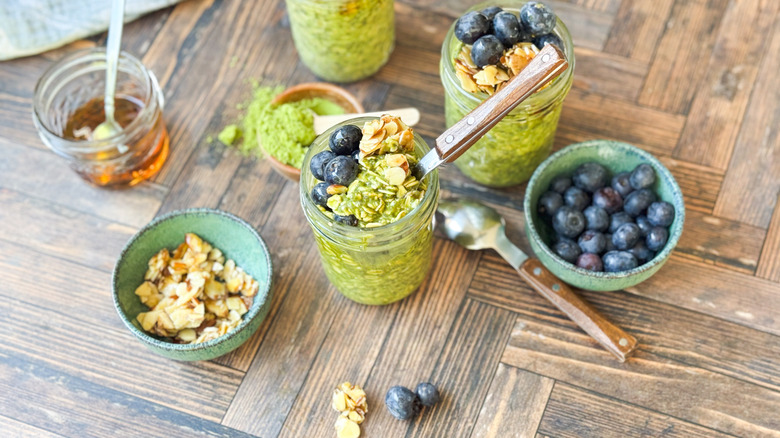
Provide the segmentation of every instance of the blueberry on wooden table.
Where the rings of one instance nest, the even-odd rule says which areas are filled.
[[[600,207],[607,211],[607,213],[614,213],[622,209],[623,205],[623,200],[620,194],[616,190],[611,187],[602,187],[594,192],[592,198],[592,202],[594,206]]]
[[[610,220],[609,231],[611,233],[615,233],[620,226],[627,223],[634,223],[633,218],[627,213],[623,212],[619,212],[610,216]]]
[[[471,51],[471,59],[479,68],[483,68],[489,65],[493,65],[498,64],[502,55],[503,55],[504,47],[498,38],[493,35],[485,35],[478,39],[473,45]]]
[[[658,251],[662,249],[666,244],[669,236],[668,229],[663,227],[653,227],[647,235],[645,239],[646,244],[649,249],[654,251]]]
[[[320,182],[314,186],[311,192],[311,196],[314,203],[323,207],[327,208],[327,201],[330,196],[327,191],[329,184],[324,182]]]
[[[634,190],[630,183],[630,172],[621,172],[614,176],[611,181],[611,187],[619,193],[623,199]]]
[[[583,189],[576,187],[569,187],[564,193],[563,198],[564,200],[564,204],[577,210],[580,211],[584,210],[591,202],[590,196]]]
[[[549,189],[550,190],[563,194],[568,188],[572,186],[572,182],[570,176],[559,175],[550,182]]]
[[[585,219],[583,213],[571,207],[564,205],[557,210],[553,217],[552,225],[556,232],[563,237],[576,238],[585,229]]]
[[[654,226],[645,215],[641,215],[636,218],[635,222],[640,229],[640,233],[642,237],[645,237]]]
[[[554,13],[548,6],[543,3],[537,2],[528,2],[520,9],[520,18],[524,27],[533,35],[543,35],[552,32],[556,24],[556,17]]]
[[[656,201],[657,198],[654,192],[648,189],[644,188],[630,193],[624,201],[623,206],[623,210],[630,215],[635,217],[643,214],[652,203]]]
[[[407,420],[416,417],[419,413],[421,409],[421,403],[418,395],[407,388],[402,386],[393,386],[388,391],[385,398],[385,404],[390,413],[396,418],[402,420]]]
[[[638,263],[635,257],[630,252],[624,251],[609,251],[602,258],[605,272],[619,272],[629,270],[637,267]]]
[[[438,389],[432,384],[428,382],[424,382],[417,385],[415,391],[422,405],[429,407],[434,405],[440,401],[440,395]]]
[[[324,166],[331,160],[337,156],[333,152],[329,150],[325,150],[316,154],[310,161],[310,169],[312,174],[316,179],[320,180],[324,180]]]
[[[563,200],[562,195],[558,193],[553,191],[548,191],[541,195],[538,202],[538,210],[539,214],[546,218],[551,218],[557,210],[559,208],[563,205]]]
[[[532,41],[537,48],[542,49],[546,44],[551,44],[557,47],[561,50],[564,50],[564,46],[562,41],[557,35],[553,33],[547,34],[535,37]]]
[[[607,186],[608,176],[608,172],[606,168],[599,163],[591,162],[587,162],[579,166],[574,172],[572,179],[575,186],[590,193],[592,193],[601,188]]]
[[[347,186],[354,181],[357,176],[359,170],[359,166],[351,156],[345,156],[341,155],[334,158],[327,163],[324,168],[324,178],[327,183]]]
[[[522,34],[520,24],[516,16],[510,12],[501,12],[494,16],[492,23],[493,27],[493,33],[505,47],[510,47],[522,40]]]
[[[635,246],[641,237],[639,227],[634,223],[625,223],[618,228],[612,235],[612,242],[618,250],[627,250]]]
[[[597,231],[587,230],[580,235],[578,240],[578,244],[583,253],[590,253],[599,254],[605,251],[606,245],[606,240],[605,235]]]
[[[359,149],[359,145],[362,138],[362,130],[358,127],[354,125],[344,125],[334,131],[331,135],[329,141],[329,146],[332,152],[337,155],[351,155],[354,151]]]
[[[554,252],[564,260],[570,263],[574,264],[581,253],[581,249],[577,243],[572,240],[565,238],[561,238],[554,244],[552,248]]]
[[[358,224],[358,219],[353,215],[341,216],[343,215],[334,215],[334,219],[335,221],[346,225],[353,226],[357,226]]]
[[[630,183],[633,188],[637,190],[647,188],[653,185],[656,177],[655,172],[652,166],[646,163],[638,165],[631,173],[630,178]]]
[[[594,206],[588,206],[583,212],[586,222],[586,229],[603,232],[609,228],[610,220],[608,213],[602,208]]]
[[[456,22],[454,32],[456,38],[465,44],[473,44],[480,38],[489,33],[489,20],[479,12],[475,11],[467,13],[459,18]]]
[[[596,254],[592,253],[583,253],[578,257],[576,261],[576,265],[581,268],[596,272],[600,272],[604,270],[603,266],[603,262],[600,256]]]
[[[647,247],[644,240],[640,239],[634,247],[628,250],[637,260],[640,265],[646,263],[654,257],[655,253]]]
[[[651,203],[647,210],[647,217],[650,223],[656,226],[668,227],[672,224],[675,216],[675,210],[672,204],[664,201]]]

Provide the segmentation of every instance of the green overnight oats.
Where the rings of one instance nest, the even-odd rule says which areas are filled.
[[[326,163],[324,174],[319,173],[317,156],[323,152],[330,153],[331,138],[337,130],[349,125],[364,127],[379,119],[357,118],[330,129],[315,140],[305,158],[301,176],[300,193],[303,210],[312,228],[325,273],[333,285],[348,298],[361,304],[382,305],[398,301],[415,291],[424,280],[430,267],[433,238],[433,218],[439,193],[438,174],[434,171],[422,181],[416,180],[409,170],[428,149],[423,139],[409,130],[401,146],[384,133],[362,135],[361,151],[377,147],[370,155],[361,154],[357,174],[348,185],[333,184],[328,173],[336,167]],[[325,200],[314,193],[318,184],[326,184],[331,189]],[[320,177],[328,177],[330,182],[320,183],[314,174]],[[354,160],[351,155],[336,155],[331,161],[348,157]],[[370,139],[384,136],[384,139],[371,143]]]
[[[353,82],[370,76],[376,72],[387,62],[394,45],[394,11],[393,0],[286,0],[287,7],[294,43],[301,59],[318,77],[333,82]]]
[[[555,19],[555,26],[552,34],[560,43],[569,63],[569,68],[556,79],[519,105],[454,162],[460,171],[475,182],[491,187],[508,187],[523,183],[529,179],[536,168],[551,152],[564,98],[571,87],[575,62],[572,40],[567,28],[559,19]],[[440,75],[445,91],[445,118],[448,128],[460,120],[490,96],[491,89],[481,83],[470,83],[467,76],[464,81],[464,72],[480,70],[463,54],[469,55],[471,47],[458,40],[455,35],[456,21],[450,29],[443,44],[440,65]],[[496,5],[508,12],[517,15],[524,2],[486,2],[474,7],[468,11],[481,11]],[[523,55],[521,48],[527,52],[529,56],[520,56],[520,61],[529,61],[539,49],[530,43],[517,43],[516,53]],[[501,63],[505,65],[511,61],[511,51],[501,56]],[[519,72],[525,66],[520,62]],[[474,79],[485,79],[478,76]]]

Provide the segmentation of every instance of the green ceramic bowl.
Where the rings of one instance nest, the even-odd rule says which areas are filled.
[[[272,276],[271,258],[265,243],[252,226],[234,215],[218,210],[201,208],[173,212],[155,219],[133,236],[123,249],[113,271],[113,298],[115,307],[120,317],[133,335],[154,352],[170,359],[189,361],[213,359],[234,350],[245,342],[258,328],[267,315],[271,301],[270,296]],[[143,282],[148,260],[163,247],[173,250],[181,244],[187,232],[192,232],[222,251],[227,259],[232,259],[259,282],[260,287],[251,307],[236,328],[219,338],[199,344],[175,344],[144,332],[137,321],[137,315],[148,310],[135,294],[135,289]]]
[[[549,157],[537,168],[527,186],[524,203],[526,218],[526,232],[533,251],[550,271],[565,282],[582,289],[598,291],[610,291],[622,289],[638,284],[653,275],[666,262],[682,233],[685,214],[682,192],[671,174],[658,160],[648,153],[632,145],[620,142],[604,140],[593,140],[568,146]],[[666,246],[650,261],[631,270],[617,273],[594,272],[579,268],[563,260],[550,249],[554,234],[552,227],[539,218],[536,207],[539,197],[547,190],[551,180],[561,174],[571,174],[580,164],[594,160],[603,165],[611,171],[612,175],[625,171],[630,171],[640,163],[649,163],[655,169],[657,178],[652,188],[659,198],[674,205],[676,212],[675,218],[670,228],[670,235]]]

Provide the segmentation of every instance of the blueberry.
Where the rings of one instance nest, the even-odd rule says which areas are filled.
[[[551,182],[549,186],[549,190],[550,190],[563,194],[568,188],[572,186],[572,182],[570,177],[561,175],[554,178]]]
[[[666,244],[668,240],[669,234],[668,229],[661,227],[657,226],[652,228],[646,237],[646,244],[649,249],[653,251],[660,251]]]
[[[330,196],[327,191],[329,184],[324,182],[320,182],[314,186],[311,192],[311,197],[315,204],[319,205],[328,209],[327,205],[327,201]]]
[[[492,6],[479,11],[489,22],[492,21],[495,16],[504,10],[500,7],[496,6]]]
[[[646,263],[654,257],[654,252],[647,248],[646,244],[643,240],[639,240],[636,245],[632,248],[628,250],[637,260],[639,265]]]
[[[499,12],[493,19],[493,33],[505,47],[510,47],[521,40],[522,36],[521,28],[518,20],[516,16],[509,12]]]
[[[612,214],[622,209],[623,205],[623,199],[619,193],[611,187],[603,187],[593,192],[592,201],[593,205],[602,208],[608,213]]]
[[[623,209],[627,213],[635,217],[643,214],[648,207],[654,202],[656,201],[656,197],[655,193],[648,189],[640,189],[629,194],[624,201]]]
[[[667,227],[671,225],[675,216],[675,210],[672,204],[664,201],[651,203],[647,210],[647,218],[653,225],[658,226]]]
[[[360,128],[354,125],[344,125],[333,132],[330,137],[329,142],[329,146],[333,153],[337,155],[350,155],[359,148],[359,144],[362,138],[362,132]]]
[[[583,253],[577,258],[576,265],[581,268],[596,272],[600,272],[603,271],[603,263],[601,258],[597,254],[591,253]]]
[[[434,405],[440,401],[440,395],[438,389],[432,383],[425,382],[417,385],[415,391],[422,405],[430,407]]]
[[[627,250],[635,246],[641,237],[639,227],[633,223],[625,223],[618,228],[612,235],[612,242],[618,250]]]
[[[576,169],[572,177],[574,185],[590,193],[592,193],[601,188],[606,186],[608,179],[608,172],[604,166],[594,162],[589,162],[581,165]]]
[[[354,162],[359,162],[360,154],[360,150],[358,149],[352,153],[352,158],[356,161]]]
[[[585,219],[583,213],[569,206],[561,206],[554,215],[552,223],[555,230],[559,235],[570,238],[575,238],[584,230],[585,224]]]
[[[580,236],[578,240],[578,244],[584,253],[590,253],[599,254],[605,251],[606,243],[606,239],[603,233],[591,230],[585,230]]]
[[[647,188],[653,185],[656,177],[655,172],[652,166],[646,163],[638,165],[631,173],[630,178],[630,185],[637,190]]]
[[[353,226],[357,226],[358,224],[358,219],[353,215],[344,216],[338,215],[334,215],[334,217],[335,221],[346,225]]]
[[[421,409],[421,405],[419,397],[408,388],[401,386],[393,386],[388,391],[385,397],[385,404],[392,415],[396,418],[402,420],[407,420],[416,417],[419,413]]]
[[[580,211],[584,210],[590,203],[590,196],[583,190],[577,187],[571,187],[565,191],[563,196],[564,204],[573,208]]]
[[[520,9],[520,18],[524,27],[533,35],[544,35],[552,32],[556,24],[556,17],[552,10],[545,4],[538,2],[528,2]]]
[[[609,251],[602,258],[605,272],[617,272],[629,270],[637,267],[638,263],[634,255],[626,251]]]
[[[557,35],[553,33],[547,34],[535,37],[532,41],[537,48],[542,49],[546,44],[551,44],[557,47],[561,50],[564,50],[564,46],[561,40]]]
[[[562,196],[558,193],[553,191],[548,191],[541,195],[538,202],[538,211],[543,217],[547,218],[551,218],[555,212],[559,208],[563,205],[563,200]]]
[[[609,228],[610,219],[606,211],[602,208],[594,206],[589,206],[583,211],[586,221],[586,229],[603,232]]]
[[[615,190],[624,198],[633,191],[633,189],[630,184],[630,172],[623,172],[618,174],[613,177],[611,183],[611,187]]]
[[[316,179],[320,180],[324,180],[323,172],[324,170],[324,166],[332,159],[336,156],[333,152],[329,150],[325,150],[316,154],[310,161],[310,170],[312,174]]]
[[[481,37],[485,35],[489,32],[489,21],[485,16],[478,12],[472,11],[460,17],[456,22],[454,30],[456,38],[465,44],[473,44]]]
[[[503,54],[504,48],[502,44],[496,36],[492,35],[485,35],[477,40],[472,46],[471,55],[471,59],[478,67],[483,68],[488,65],[494,65],[499,63],[500,59]]]
[[[604,252],[616,251],[616,248],[612,242],[612,234],[605,234],[606,244]]]
[[[633,223],[633,218],[625,212],[619,212],[610,216],[609,232],[612,233],[616,232],[619,227],[626,223]]]
[[[325,181],[329,184],[335,184],[347,186],[355,180],[360,166],[353,160],[351,156],[345,156],[341,155],[334,158],[327,163],[324,168],[324,173]]]
[[[648,234],[650,230],[653,226],[648,219],[647,216],[642,215],[637,217],[635,222],[639,227],[641,236],[644,237]]]
[[[563,259],[568,262],[574,264],[581,253],[581,249],[578,244],[571,240],[566,238],[562,238],[552,246],[553,251],[557,254]]]

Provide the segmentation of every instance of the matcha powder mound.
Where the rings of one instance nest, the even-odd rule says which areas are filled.
[[[230,147],[238,137],[243,137],[243,141],[235,146],[245,154],[263,156],[263,151],[280,161],[296,168],[300,168],[307,149],[316,137],[313,125],[313,112],[320,115],[345,113],[341,107],[326,99],[320,98],[307,99],[295,102],[272,105],[271,100],[282,91],[284,87],[255,86],[252,99],[247,106],[246,113],[240,123],[240,129],[235,125],[227,125],[217,138]]]

